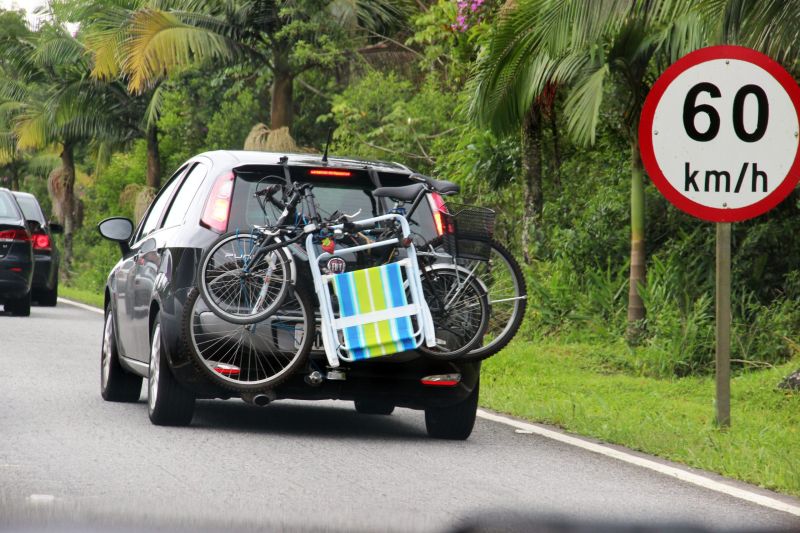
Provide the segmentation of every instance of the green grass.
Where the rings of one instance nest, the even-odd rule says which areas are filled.
[[[529,343],[516,342],[499,355],[485,362],[482,373],[481,403],[487,407],[531,420],[554,424],[572,432],[594,437],[782,492],[800,496],[800,394],[789,394],[775,387],[780,379],[800,366],[797,360],[768,370],[747,372],[735,376],[732,381],[732,427],[727,430],[719,430],[714,423],[714,377],[670,379],[659,379],[598,371],[596,353],[608,351],[609,347],[584,344]]]
[[[103,294],[61,285],[59,288],[59,296],[72,300],[94,306],[103,309],[104,299]]]

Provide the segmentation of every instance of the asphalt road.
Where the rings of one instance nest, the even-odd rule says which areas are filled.
[[[358,415],[349,402],[278,402],[262,409],[234,401],[200,401],[190,428],[164,428],[150,425],[143,399],[137,404],[106,403],[99,396],[99,356],[102,328],[102,315],[61,304],[56,308],[33,308],[31,318],[0,317],[0,530],[52,527],[58,530],[219,529],[243,530],[442,531],[484,512],[504,521],[514,514],[581,520],[693,523],[715,528],[742,529],[765,528],[800,529],[800,518],[752,504],[625,463],[481,419],[467,442],[435,441],[426,436],[422,413],[401,409],[387,417]]]

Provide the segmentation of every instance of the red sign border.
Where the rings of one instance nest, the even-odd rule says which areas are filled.
[[[758,216],[772,209],[787,197],[795,187],[800,179],[800,143],[793,163],[782,183],[766,197],[755,203],[744,207],[728,209],[709,207],[690,200],[670,184],[657,163],[652,142],[653,121],[656,107],[667,88],[681,74],[690,68],[706,61],[722,59],[734,59],[752,63],[762,68],[772,75],[786,90],[793,104],[800,124],[800,88],[789,73],[778,63],[766,55],[746,47],[727,45],[720,45],[699,49],[684,56],[667,68],[656,81],[645,100],[640,117],[639,132],[640,153],[645,170],[658,189],[671,203],[684,212],[701,219],[713,222],[735,222],[747,220]]]

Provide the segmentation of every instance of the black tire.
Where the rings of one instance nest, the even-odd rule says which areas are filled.
[[[10,312],[14,316],[23,316],[25,317],[30,316],[31,302],[31,293],[29,290],[27,294],[19,298],[11,300],[7,300],[5,304],[5,310]]]
[[[254,249],[257,239],[250,233],[231,232],[221,236],[202,256],[197,277],[201,296],[210,310],[221,319],[236,324],[252,324],[258,322],[271,315],[283,302],[292,284],[291,275],[291,256],[284,248],[279,248],[269,253],[268,257],[273,259],[281,278],[277,285],[276,292],[268,296],[268,302],[254,312],[245,310],[249,307],[242,304],[242,299],[250,302],[254,298],[258,298],[257,293],[264,288],[264,283],[258,284],[263,278],[254,271],[272,273],[270,262],[263,256],[256,265],[257,269],[244,273],[249,267],[250,252]]]
[[[55,283],[52,289],[41,289],[36,293],[36,297],[37,303],[41,306],[50,307],[54,307],[57,305],[58,291],[58,279],[56,279]]]
[[[152,327],[151,343],[151,354],[148,379],[148,411],[151,422],[156,425],[169,426],[185,426],[190,424],[193,416],[195,404],[195,396],[181,386],[173,376],[162,341],[160,317],[157,316]]]
[[[425,409],[425,422],[428,435],[434,438],[452,440],[466,440],[472,432],[476,418],[479,394],[479,382],[477,382],[474,389],[466,399],[452,406],[431,408]]]
[[[514,278],[510,281],[516,285],[511,288],[516,299],[512,304],[511,316],[507,317],[499,312],[501,307],[508,305],[507,302],[492,304],[493,289],[489,286],[488,295],[490,310],[490,317],[486,335],[490,335],[496,328],[500,330],[496,337],[490,340],[488,344],[476,347],[463,356],[459,360],[473,361],[482,360],[494,355],[507,346],[514,337],[523,321],[527,304],[527,290],[524,276],[518,262],[507,248],[496,240],[491,242],[492,251],[500,256],[498,259],[505,262],[505,266],[510,270],[509,275]],[[499,299],[504,300],[511,295],[501,294]],[[494,324],[493,320],[503,322],[502,324]]]
[[[460,358],[480,343],[489,321],[489,306],[485,291],[477,280],[468,276],[465,270],[448,265],[436,265],[426,268],[421,278],[423,294],[431,313],[437,340],[446,342],[430,349],[423,343],[417,350],[435,360],[452,360]],[[453,293],[452,288],[463,281],[465,288]],[[449,296],[455,294],[454,299],[441,299],[445,295]],[[454,312],[452,305],[456,305],[458,312]]]
[[[356,399],[354,402],[355,409],[359,414],[376,415],[389,415],[394,411],[395,407],[392,403],[383,400],[369,399]]]
[[[264,323],[248,324],[232,324],[219,318],[230,330],[217,333],[220,325],[213,325],[207,329],[203,315],[208,309],[198,290],[194,289],[189,293],[184,309],[182,325],[182,334],[185,348],[195,366],[214,383],[226,389],[241,393],[261,392],[273,388],[292,376],[297,369],[303,367],[313,344],[316,327],[312,299],[300,285],[290,288],[281,306],[275,312],[273,317],[265,318]],[[269,334],[266,338],[278,345],[287,339],[281,337],[291,325],[295,330],[293,334],[296,340],[297,325],[301,320],[304,325],[302,342],[293,346],[294,353],[284,352],[263,344],[263,334]],[[221,362],[238,369],[237,373],[225,375],[218,370]],[[255,375],[244,369],[251,361],[255,361]],[[280,320],[282,314],[290,315],[298,320]],[[259,375],[258,361],[263,362]],[[267,376],[267,370],[276,372]],[[249,344],[243,344],[246,337]]]
[[[141,377],[131,373],[122,368],[119,361],[119,356],[116,344],[116,325],[111,310],[107,307],[105,315],[105,322],[103,338],[103,343],[101,347],[101,365],[100,388],[102,398],[107,401],[118,402],[138,402],[140,395],[143,381]]]

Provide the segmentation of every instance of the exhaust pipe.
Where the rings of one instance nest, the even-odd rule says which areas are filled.
[[[254,406],[260,407],[264,407],[276,399],[276,394],[272,391],[264,391],[266,392],[254,393],[243,393],[241,397],[247,403]]]
[[[313,371],[304,377],[304,381],[309,385],[315,387],[319,386],[324,382],[324,377],[322,373],[318,371]]]

